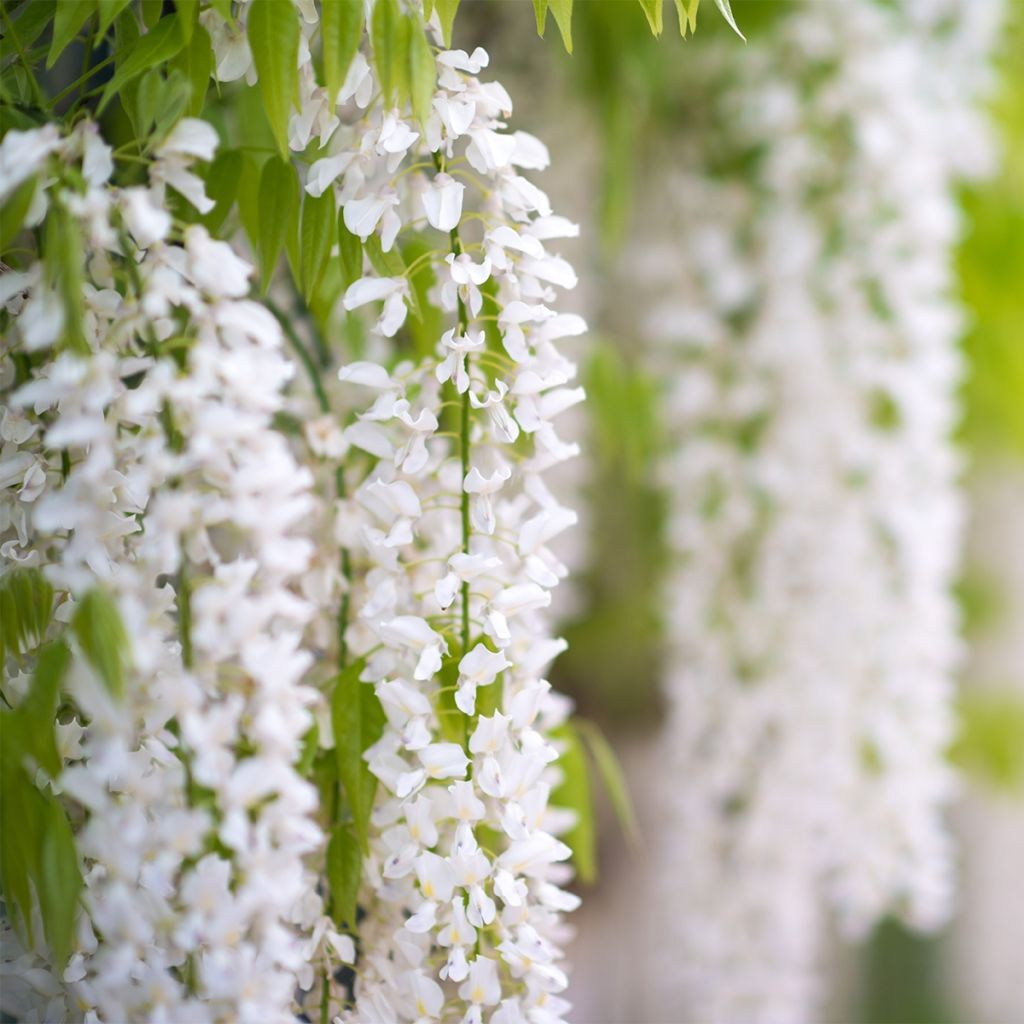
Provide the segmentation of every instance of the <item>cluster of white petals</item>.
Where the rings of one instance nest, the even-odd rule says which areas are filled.
[[[553,310],[557,290],[577,283],[571,266],[548,246],[578,230],[553,212],[545,194],[519,172],[546,167],[548,154],[537,138],[505,129],[512,103],[502,85],[477,78],[489,61],[484,50],[436,52],[438,82],[426,124],[384,103],[366,52],[357,52],[337,98],[317,85],[307,42],[318,29],[312,5],[302,5],[298,110],[292,114],[288,141],[298,151],[315,135],[325,146],[304,179],[309,196],[334,195],[346,231],[390,259],[394,272],[382,275],[364,255],[364,273],[343,295],[345,311],[373,309],[370,345],[379,358],[342,367],[343,402],[360,410],[339,436],[333,413],[306,428],[307,443],[322,457],[345,454],[349,497],[338,491],[333,534],[351,562],[351,577],[342,583],[352,603],[344,644],[387,716],[382,735],[365,756],[379,782],[362,889],[354,1004],[334,985],[319,1001],[347,1019],[382,1022],[448,1020],[502,1024],[554,1024],[566,1012],[562,914],[579,901],[560,886],[571,878],[568,847],[556,837],[573,819],[548,803],[558,779],[556,729],[568,717],[569,703],[552,692],[543,672],[565,644],[551,636],[545,610],[566,570],[547,545],[576,520],[548,491],[542,473],[577,453],[557,432],[552,420],[584,396],[556,342],[584,331],[582,318]],[[447,322],[425,352],[407,348],[399,331],[420,315],[411,269],[401,258],[402,241],[414,233],[431,246],[418,274],[430,276],[427,300]],[[241,36],[206,11],[222,79],[252,74]]]
[[[301,646],[311,606],[293,590],[312,553],[299,528],[309,512],[311,478],[271,423],[294,367],[284,355],[279,324],[263,307],[247,299],[251,268],[200,226],[187,226],[176,243],[163,202],[166,185],[204,206],[203,185],[190,164],[212,158],[217,136],[207,123],[181,120],[156,152],[149,186],[120,190],[110,186],[111,152],[88,121],[62,140],[52,128],[8,133],[3,142],[4,191],[20,176],[41,175],[34,218],[60,207],[82,228],[82,345],[67,343],[64,306],[41,266],[3,279],[14,328],[3,350],[6,460],[3,552],[5,563],[40,563],[58,595],[57,619],[68,621],[84,595],[99,585],[114,601],[128,638],[125,693],[111,693],[86,656],[75,657],[69,684],[82,723],[55,789],[79,806],[83,822],[76,840],[87,875],[76,952],[64,973],[73,1014],[101,1020],[290,1020],[296,982],[305,964],[304,936],[291,925],[307,884],[304,860],[320,844],[315,790],[294,771],[314,694],[301,683],[311,659]],[[69,168],[86,184],[75,190]]]
[[[665,474],[673,499],[672,542],[680,562],[670,591],[672,658],[661,805],[668,816],[652,888],[662,922],[649,980],[662,1010],[702,1021],[795,1023],[818,1015],[824,908],[831,903],[845,932],[857,937],[888,912],[928,929],[949,913],[954,861],[942,814],[955,786],[944,756],[951,732],[953,674],[960,656],[953,586],[962,514],[956,483],[960,463],[951,439],[956,417],[958,310],[950,298],[950,253],[959,231],[954,182],[984,169],[988,147],[982,119],[974,108],[999,14],[999,2],[947,0],[895,10],[875,3],[817,3],[793,8],[736,62],[711,45],[689,68],[712,107],[706,134],[691,133],[672,170],[658,217],[673,224],[673,238],[636,255],[652,308],[646,326],[672,382],[665,406],[678,442]]]

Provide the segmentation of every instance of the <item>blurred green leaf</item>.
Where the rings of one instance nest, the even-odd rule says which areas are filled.
[[[213,70],[214,56],[209,35],[203,25],[195,24],[189,42],[172,61],[172,67],[178,68],[184,76],[189,88],[187,106],[188,116],[199,117],[204,109],[206,95]]]
[[[337,926],[352,931],[356,926],[357,904],[362,868],[362,860],[359,842],[350,827],[346,825],[337,825],[331,832],[327,850],[327,875],[330,892],[331,915]]]
[[[105,34],[117,17],[131,2],[131,0],[98,0],[99,18],[98,30],[101,35]]]
[[[127,84],[146,71],[169,60],[182,49],[185,41],[178,16],[172,14],[163,18],[149,31],[128,47],[118,50],[114,73],[104,88],[97,111],[101,114],[114,96]],[[280,0],[264,0],[269,3],[276,3]],[[263,7],[263,2],[256,6]]]
[[[566,844],[572,849],[573,861],[580,879],[585,885],[594,882],[597,876],[595,831],[592,799],[587,762],[583,747],[575,727],[572,723],[567,723],[552,732],[552,738],[564,746],[557,763],[563,774],[563,781],[552,794],[551,800],[553,805],[571,810],[576,814],[576,821],[571,830],[564,836]]]
[[[400,57],[398,51],[400,40],[400,30],[399,23],[404,19],[395,0],[377,0],[373,9],[371,27],[371,37],[374,61],[386,107],[395,105],[398,86]]]
[[[239,151],[232,149],[224,149],[219,152],[209,166],[205,180],[206,194],[214,204],[210,212],[200,217],[201,221],[214,236],[219,232],[236,200],[243,167],[243,157]]]
[[[411,34],[409,50],[409,75],[412,107],[414,113],[424,127],[432,109],[432,101],[436,84],[436,65],[433,53],[423,26],[417,23],[411,26]]]
[[[249,6],[248,34],[264,108],[282,159],[288,156],[288,121],[298,86],[298,68],[299,22],[292,0],[258,0]]]
[[[95,0],[65,0],[56,4],[51,43],[46,62],[46,68],[49,70],[96,10]]]
[[[301,284],[303,293],[308,301],[312,299],[320,282],[331,250],[334,245],[337,219],[333,189],[327,189],[319,198],[305,194],[302,201],[301,230]]]
[[[959,703],[959,732],[950,752],[951,760],[968,774],[996,788],[1020,792],[1024,786],[1024,695],[1010,690],[985,689],[966,692]]]
[[[646,17],[652,33],[656,36],[661,36],[663,29],[663,0],[638,0]]]
[[[331,716],[338,772],[352,815],[354,829],[362,850],[368,854],[368,827],[377,783],[362,754],[379,739],[384,725],[384,712],[371,684],[362,683],[359,677],[365,665],[365,659],[359,659],[336,676],[332,684],[331,701]]]
[[[99,587],[95,587],[84,595],[77,604],[72,621],[72,629],[85,656],[113,697],[119,699],[124,695],[125,670],[129,660],[129,640],[116,605],[111,597]]]
[[[549,8],[558,26],[567,53],[573,54],[572,25],[573,0],[549,0]]]
[[[622,768],[612,748],[601,729],[595,723],[584,720],[577,720],[577,730],[585,741],[593,758],[621,827],[629,843],[635,847],[639,840],[639,831],[636,820],[632,801]]]
[[[545,31],[548,7],[548,0],[533,0],[533,4],[538,35],[543,36]]]
[[[436,0],[435,5],[442,30],[443,41],[446,47],[452,47],[452,33],[455,16],[459,6],[460,0]]]
[[[258,244],[260,283],[262,294],[267,292],[292,219],[295,215],[299,204],[299,183],[295,169],[289,160],[275,155],[268,159],[264,165],[260,178],[258,208]]]
[[[360,42],[363,26],[363,0],[322,0],[321,33],[324,70],[327,92],[331,102],[335,102]]]
[[[360,238],[349,231],[344,223],[343,210],[338,209],[337,226],[339,246],[339,254],[342,272],[342,283],[345,288],[363,276],[363,246]]]
[[[51,618],[53,605],[53,588],[37,568],[17,568],[0,577],[0,665],[5,664],[8,654],[19,658],[42,642]]]

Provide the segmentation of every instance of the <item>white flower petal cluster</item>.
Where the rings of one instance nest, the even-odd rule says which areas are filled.
[[[74,662],[69,686],[85,723],[79,759],[54,784],[85,816],[76,840],[86,868],[86,887],[77,952],[63,975],[75,1005],[105,1020],[291,1020],[296,980],[306,961],[303,937],[289,924],[307,886],[304,860],[320,845],[315,792],[294,770],[314,693],[302,683],[311,659],[301,646],[311,607],[294,589],[313,552],[300,530],[310,509],[311,478],[270,423],[294,367],[283,354],[279,324],[263,307],[247,299],[251,268],[198,225],[185,228],[181,243],[171,242],[162,188],[202,189],[189,163],[214,153],[209,125],[181,120],[157,153],[150,187],[120,191],[109,186],[109,150],[84,121],[67,140],[52,140],[49,127],[3,145],[71,163],[88,183],[82,194],[54,174],[42,202],[66,207],[86,237],[82,350],[66,347],[59,327],[40,338],[24,315],[38,302],[47,320],[59,321],[63,308],[39,267],[29,273],[5,363],[5,384],[12,385],[3,430],[22,449],[39,434],[46,485],[27,518],[24,481],[5,520],[15,562],[27,534],[62,602],[57,617],[67,621],[79,599],[98,584],[114,599],[129,640],[126,693],[112,696],[85,656]],[[7,367],[19,345],[28,352],[49,351],[27,374]]]
[[[824,907],[831,903],[844,931],[857,937],[888,912],[926,929],[942,922],[949,910],[954,862],[942,815],[955,786],[944,756],[951,730],[952,679],[960,654],[953,595],[961,517],[955,449],[958,309],[950,299],[950,252],[959,230],[953,182],[983,167],[988,138],[973,104],[982,83],[1000,4],[949,1],[902,12],[871,3],[813,4],[795,8],[737,61],[711,49],[690,68],[713,105],[707,135],[688,137],[668,187],[675,238],[636,257],[652,305],[646,332],[660,347],[671,388],[665,402],[679,443],[665,473],[675,502],[671,538],[681,560],[670,594],[674,665],[668,684],[671,712],[665,734],[664,806],[670,817],[653,887],[664,924],[650,979],[662,1010],[706,1021],[793,1022],[817,1018]]]
[[[335,195],[345,228],[368,245],[399,257],[404,237],[417,231],[431,244],[429,300],[441,309],[448,324],[429,352],[405,356],[392,340],[419,312],[409,273],[379,274],[365,260],[364,273],[343,295],[346,311],[372,307],[381,360],[350,363],[339,373],[348,399],[361,409],[337,443],[371,468],[350,480],[351,495],[338,501],[334,537],[356,563],[346,644],[387,715],[383,734],[365,756],[379,782],[363,890],[354,1006],[342,1016],[361,1021],[465,1020],[503,1024],[554,1024],[566,1012],[562,914],[579,901],[561,887],[571,876],[568,847],[556,837],[572,819],[549,804],[559,750],[550,733],[566,719],[569,703],[553,694],[543,672],[565,645],[550,636],[545,610],[565,570],[548,543],[576,521],[545,486],[542,473],[576,454],[576,446],[559,438],[554,419],[584,396],[556,342],[586,330],[582,318],[553,310],[558,290],[577,283],[570,265],[549,247],[552,241],[577,234],[576,226],[552,213],[548,198],[519,171],[547,166],[547,150],[529,134],[505,130],[512,103],[502,86],[475,77],[488,62],[483,50],[437,53],[438,85],[426,125],[382,103],[367,58],[357,53],[337,101],[341,118],[315,83],[307,49],[300,46],[300,109],[291,116],[291,145],[304,148],[313,124],[327,146],[308,170],[306,192]],[[304,12],[304,37],[316,29]],[[344,1009],[333,991],[330,1006]]]

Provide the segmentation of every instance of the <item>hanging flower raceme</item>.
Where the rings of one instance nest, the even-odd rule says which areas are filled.
[[[547,151],[532,135],[504,130],[512,105],[503,87],[477,78],[489,59],[483,50],[436,53],[436,87],[424,118],[390,102],[361,51],[352,60],[335,109],[315,82],[306,45],[299,45],[301,107],[291,118],[289,142],[301,150],[314,123],[326,147],[305,176],[308,196],[334,195],[343,225],[341,247],[361,268],[342,297],[345,310],[377,309],[371,340],[381,358],[345,364],[340,373],[347,401],[363,409],[335,443],[347,452],[348,497],[339,492],[334,536],[350,561],[350,616],[343,634],[349,672],[383,712],[379,736],[364,756],[378,788],[368,830],[354,1005],[345,1015],[357,1020],[556,1021],[565,1012],[561,915],[578,901],[561,887],[570,877],[569,848],[555,836],[572,818],[548,805],[559,751],[550,734],[570,710],[544,679],[545,668],[564,646],[550,635],[544,611],[565,570],[548,546],[576,517],[554,500],[542,474],[577,452],[557,434],[554,419],[584,396],[571,383],[576,369],[555,343],[585,330],[580,317],[553,311],[557,289],[575,285],[572,267],[549,249],[550,241],[576,234],[576,226],[552,213],[546,196],[519,172],[546,166]],[[344,1012],[344,991],[330,984],[319,1005]],[[226,35],[217,65],[230,63]],[[304,39],[316,30],[307,16]]]
[[[300,647],[310,608],[292,589],[312,553],[298,530],[308,512],[310,478],[270,423],[292,371],[275,318],[247,297],[251,270],[226,244],[189,225],[174,242],[163,193],[168,185],[202,206],[202,184],[189,165],[212,156],[217,136],[203,121],[183,120],[157,149],[148,187],[112,188],[110,151],[87,121],[63,140],[51,128],[5,136],[3,164],[40,177],[35,217],[73,232],[60,240],[84,266],[79,279],[51,276],[58,252],[48,243],[43,262],[22,276],[23,295],[7,295],[15,315],[5,381],[10,385],[8,431],[23,444],[38,435],[45,486],[27,515],[24,482],[8,521],[4,555],[17,561],[26,543],[58,593],[58,619],[73,622],[75,656],[66,684],[84,725],[72,762],[52,784],[84,817],[77,840],[86,873],[78,949],[64,972],[71,1006],[109,1020],[291,1020],[295,984],[305,962],[302,938],[289,926],[306,882],[304,859],[319,846],[314,790],[294,770],[314,693],[301,683],[311,658]]]
[[[886,912],[920,927],[937,926],[949,912],[953,857],[941,815],[954,789],[945,757],[951,726],[952,676],[959,654],[952,586],[961,516],[951,435],[955,422],[958,311],[949,299],[949,253],[958,231],[953,179],[980,170],[987,140],[974,109],[999,4],[949,2],[895,12],[874,4],[812,4],[790,12],[737,62],[712,53],[692,67],[715,106],[710,137],[688,137],[668,191],[678,236],[637,259],[659,290],[647,328],[662,347],[672,385],[665,401],[680,443],[665,473],[674,493],[673,540],[682,560],[671,594],[674,655],[663,804],[671,815],[654,889],[669,940],[651,961],[660,1009],[707,1021],[794,1021],[815,1019],[821,993],[822,905],[831,902],[846,932],[860,936]]]

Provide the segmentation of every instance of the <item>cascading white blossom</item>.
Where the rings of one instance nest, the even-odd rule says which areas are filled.
[[[960,652],[952,588],[962,512],[956,484],[960,461],[950,442],[956,415],[958,309],[950,299],[950,250],[959,228],[952,183],[984,168],[988,146],[983,124],[972,105],[982,84],[1000,4],[943,0],[898,11],[868,2],[799,5],[736,60],[712,46],[688,70],[712,99],[705,133],[689,133],[657,216],[671,212],[675,238],[636,257],[653,309],[646,326],[672,382],[665,404],[679,443],[665,474],[675,498],[671,540],[680,560],[669,596],[674,654],[665,737],[662,805],[669,816],[651,887],[660,920],[648,984],[655,1014],[707,1021],[796,1023],[820,1012],[824,906],[831,903],[845,932],[857,937],[888,912],[926,929],[941,924],[949,910],[954,861],[942,814],[955,786],[943,756],[950,737],[952,680]]]
[[[570,878],[568,847],[554,836],[571,819],[548,805],[558,750],[549,733],[568,715],[568,703],[551,692],[543,671],[564,645],[551,637],[544,610],[565,570],[546,545],[576,519],[549,494],[541,473],[577,453],[556,434],[552,419],[582,398],[573,365],[558,353],[554,342],[585,330],[581,318],[552,311],[556,287],[573,287],[576,275],[544,243],[577,233],[574,225],[552,214],[546,195],[518,172],[547,165],[544,145],[524,132],[503,132],[512,104],[502,86],[478,80],[488,58],[484,52],[442,51],[436,56],[439,84],[425,128],[402,111],[384,106],[365,55],[357,53],[338,99],[347,116],[341,125],[313,79],[308,49],[300,45],[300,109],[291,119],[290,144],[302,149],[315,125],[328,149],[309,169],[305,190],[314,197],[333,190],[347,231],[388,258],[396,270],[386,276],[369,269],[343,296],[346,310],[381,303],[374,330],[382,361],[350,363],[339,375],[363,410],[338,441],[329,416],[311,442],[359,451],[363,467],[349,497],[338,500],[335,537],[355,563],[346,645],[388,718],[382,735],[365,756],[380,784],[365,869],[354,1007],[347,1011],[333,985],[326,998],[331,1011],[358,1021],[461,1019],[506,1024],[557,1021],[565,1011],[561,913],[578,902],[559,886]],[[387,348],[410,315],[419,316],[411,278],[399,254],[403,237],[414,230],[430,240],[431,298],[447,316],[447,326],[425,354]],[[211,11],[206,13],[219,60],[235,77],[247,74],[239,42]],[[306,35],[316,28],[304,9]]]
[[[315,791],[294,770],[314,693],[301,682],[311,659],[300,647],[311,607],[292,589],[312,553],[297,529],[309,512],[311,478],[270,423],[292,371],[275,318],[247,298],[251,268],[199,226],[186,227],[180,244],[167,241],[172,221],[161,205],[166,184],[202,203],[202,184],[188,165],[212,157],[217,136],[203,121],[184,120],[157,150],[149,188],[112,189],[110,151],[87,121],[65,140],[50,128],[5,136],[2,163],[15,177],[46,171],[39,206],[60,206],[81,226],[85,241],[82,346],[66,345],[63,306],[38,267],[23,277],[14,328],[5,363],[20,353],[53,355],[30,365],[29,379],[7,370],[11,414],[4,419],[15,443],[38,435],[45,457],[32,454],[50,484],[25,513],[27,476],[11,513],[4,555],[15,560],[29,543],[59,595],[58,619],[69,619],[80,600],[99,584],[114,600],[130,642],[124,696],[109,693],[84,657],[75,660],[69,685],[85,724],[77,759],[53,785],[80,805],[86,818],[77,841],[87,872],[78,950],[65,972],[72,1011],[105,1020],[291,1020],[296,981],[305,963],[305,938],[290,925],[307,883],[303,859],[319,846]],[[66,185],[65,166],[80,171],[84,193]]]

